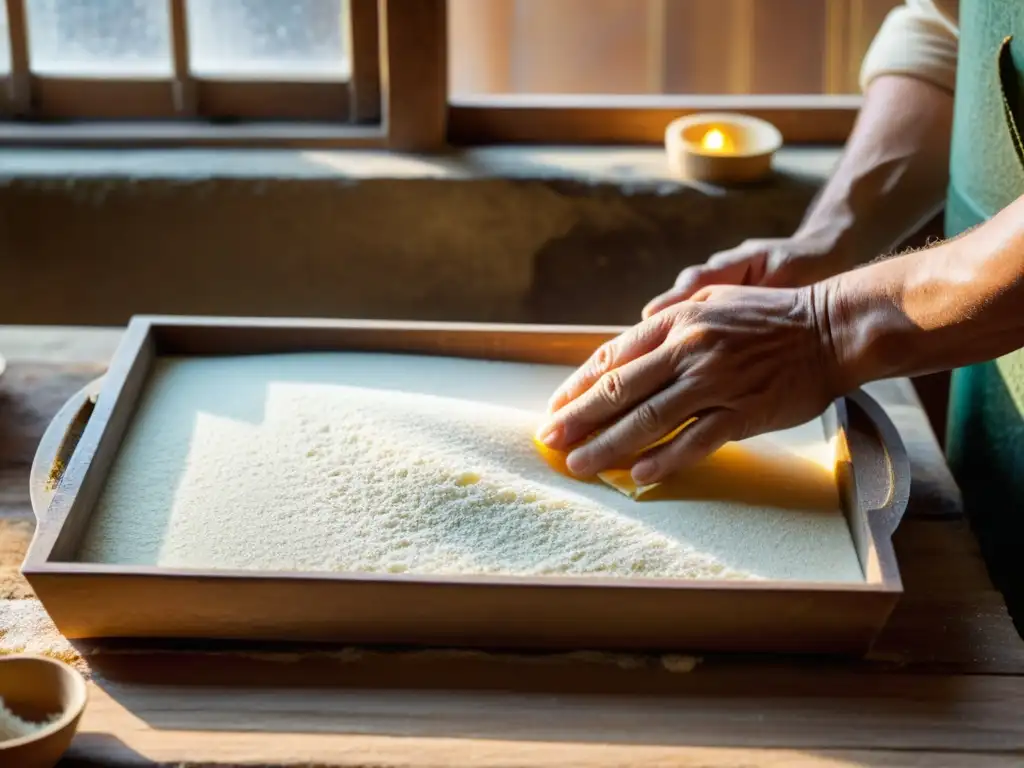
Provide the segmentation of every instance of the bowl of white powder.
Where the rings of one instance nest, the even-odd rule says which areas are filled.
[[[45,657],[19,656],[0,657],[0,765],[22,768],[53,768],[68,748],[76,731],[87,700],[87,686],[81,674],[65,664]]]

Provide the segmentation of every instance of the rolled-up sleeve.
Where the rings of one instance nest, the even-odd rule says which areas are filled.
[[[935,0],[907,0],[904,4],[892,10],[886,18],[863,60],[859,78],[862,91],[866,90],[871,81],[881,75],[898,74],[920,78],[952,92],[955,86],[958,40],[957,18],[948,15],[936,5]],[[957,12],[953,3],[953,13]]]

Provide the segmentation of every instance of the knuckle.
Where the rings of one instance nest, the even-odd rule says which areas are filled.
[[[679,273],[676,279],[675,284],[676,287],[683,287],[698,279],[704,270],[703,266],[697,265],[699,266],[691,266],[684,269]]]
[[[682,371],[685,363],[691,351],[684,336],[678,335],[667,348],[666,362],[669,369],[678,372]]]
[[[626,400],[626,395],[625,386],[621,374],[616,369],[603,374],[598,383],[598,388],[601,395],[608,405],[617,408],[622,406]]]
[[[662,423],[661,416],[656,406],[648,401],[640,405],[635,411],[634,420],[637,427],[644,435],[656,435],[660,434]]]
[[[706,322],[700,319],[694,319],[687,323],[679,325],[673,329],[673,341],[676,347],[686,347],[691,349],[704,343],[710,336],[712,332],[711,326]]]
[[[602,374],[610,369],[615,358],[615,342],[610,341],[601,345],[595,353],[592,364],[595,373]]]
[[[695,292],[691,299],[693,302],[704,302],[708,299],[714,296],[717,292],[715,286],[706,286]]]
[[[775,247],[776,243],[775,241],[763,239],[749,239],[744,241],[737,250],[742,251],[744,255],[749,255],[770,250]]]
[[[718,268],[722,268],[727,267],[746,257],[749,252],[748,241],[739,246],[731,249],[719,252],[710,257],[707,262],[707,267]]]

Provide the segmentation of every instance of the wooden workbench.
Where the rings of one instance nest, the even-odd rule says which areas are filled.
[[[1024,646],[989,580],[938,447],[908,381],[893,381],[871,387],[901,431],[914,464],[914,485],[909,513],[895,539],[907,592],[871,658],[862,662],[810,660],[616,656],[589,654],[526,656],[442,652],[282,649],[214,650],[85,649],[92,673],[91,702],[67,765],[467,766],[736,766],[849,766],[1024,765]],[[48,420],[67,396],[102,371],[114,335],[97,340],[95,332],[2,332],[0,350],[11,359],[0,381],[0,599],[33,600],[13,568],[29,531],[28,469],[34,448]]]

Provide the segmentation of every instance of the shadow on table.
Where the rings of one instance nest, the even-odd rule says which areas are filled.
[[[129,747],[120,739],[112,735],[99,733],[86,733],[77,735],[68,751],[58,764],[57,768],[110,768],[114,766],[142,766],[151,764],[144,756]]]
[[[860,748],[971,748],[970,725],[957,719],[986,707],[971,706],[972,700],[989,695],[961,677],[922,674],[906,675],[828,661],[738,660],[725,663],[714,659],[695,665],[685,657],[632,656],[593,654],[516,655],[450,651],[367,651],[357,650],[288,652],[247,649],[245,653],[136,650],[124,653],[109,652],[89,657],[100,687],[132,717],[157,730],[269,733],[346,734],[661,745]],[[975,729],[981,734],[998,725],[990,722]]]

